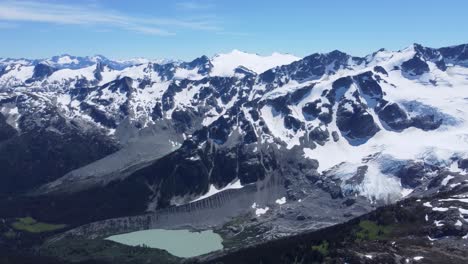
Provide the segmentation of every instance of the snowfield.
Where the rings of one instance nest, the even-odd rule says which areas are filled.
[[[211,62],[213,65],[212,76],[220,76],[224,77],[233,75],[234,71],[237,67],[242,66],[255,72],[258,74],[262,73],[269,69],[279,66],[289,64],[295,61],[300,60],[300,58],[293,55],[287,54],[283,54],[275,52],[269,56],[262,56],[255,54],[246,53],[238,50],[234,50],[229,53],[216,55],[212,58]]]

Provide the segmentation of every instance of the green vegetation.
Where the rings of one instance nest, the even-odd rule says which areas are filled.
[[[360,221],[359,226],[360,230],[356,233],[356,238],[360,240],[380,240],[385,239],[388,234],[393,230],[392,226],[387,226],[379,225],[372,221],[367,220],[364,220]]]
[[[41,256],[54,257],[65,261],[76,262],[84,262],[88,261],[91,263],[99,262],[128,264],[152,263],[165,264],[171,264],[180,263],[181,259],[170,254],[164,250],[149,248],[146,246],[128,246],[116,243],[111,241],[99,239],[86,239],[78,238],[76,239],[63,239],[58,242],[49,244],[45,244],[39,249]]]
[[[39,222],[34,219],[30,217],[25,217],[23,218],[17,218],[17,221],[13,222],[11,226],[16,230],[21,231],[29,232],[32,233],[36,233],[49,232],[65,228],[67,226],[63,224],[51,224],[47,223]]]
[[[329,245],[328,241],[322,241],[322,243],[318,245],[314,246],[312,246],[312,250],[318,251],[322,256],[327,256],[329,253]]]

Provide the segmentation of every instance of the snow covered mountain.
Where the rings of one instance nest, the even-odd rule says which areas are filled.
[[[52,197],[60,197],[48,211],[33,211],[44,217],[80,215],[86,223],[107,218],[152,212],[156,215],[148,221],[153,228],[192,225],[223,225],[224,219],[250,213],[269,231],[261,233],[264,239],[335,224],[368,212],[380,205],[396,202],[405,198],[432,195],[441,189],[465,188],[468,165],[468,44],[437,49],[415,44],[400,51],[380,50],[365,57],[355,57],[339,51],[313,54],[302,59],[289,55],[274,54],[266,57],[235,51],[210,58],[203,56],[190,62],[113,62],[101,57],[79,58],[67,55],[43,61],[1,60],[0,78],[0,167],[10,169],[0,179],[3,193],[13,190],[33,196],[34,203],[49,203]],[[74,231],[77,235],[114,225],[102,222]],[[50,170],[38,170],[51,156],[58,161]],[[26,169],[11,165],[30,154]],[[52,156],[41,155],[41,148],[31,148],[33,141],[48,149]],[[199,221],[205,212],[217,216],[210,222]],[[164,210],[165,218],[158,218],[159,210]],[[129,219],[138,223],[144,221],[138,217]],[[23,177],[19,185],[17,177],[20,173]],[[125,224],[126,231],[135,227]],[[464,229],[468,223],[460,220]]]
[[[363,180],[360,186],[342,186],[342,188],[359,188],[358,192],[373,199],[391,196],[400,197],[410,192],[414,186],[405,186],[394,174],[381,166],[389,166],[402,160],[430,161],[436,165],[455,166],[456,159],[464,157],[467,144],[464,140],[466,114],[463,109],[467,78],[465,45],[450,48],[432,49],[416,44],[406,49],[395,52],[381,50],[364,58],[353,57],[338,51],[325,54],[314,54],[303,59],[288,55],[274,54],[268,58],[235,50],[228,54],[220,54],[211,59],[204,56],[190,62],[171,62],[164,64],[149,62],[128,66],[111,61],[102,56],[89,57],[57,56],[40,62],[32,61],[3,60],[3,68],[0,74],[2,113],[11,126],[21,131],[21,124],[16,123],[32,108],[25,101],[36,104],[44,100],[69,121],[80,120],[105,131],[107,135],[113,135],[126,121],[138,129],[146,128],[162,120],[170,120],[181,135],[190,135],[206,127],[219,130],[208,137],[223,145],[235,129],[239,129],[247,144],[277,143],[288,149],[299,146],[307,158],[318,161],[318,172],[333,170],[334,175],[341,175],[341,181],[347,181],[358,167],[365,166],[375,176]],[[385,185],[387,190],[377,189]]]
[[[219,54],[210,59],[206,55],[189,62],[182,62],[166,60],[151,60],[143,58],[138,58],[126,60],[110,60],[101,55],[89,57],[79,57],[66,54],[41,60],[19,59],[0,59],[1,78],[0,83],[3,87],[27,86],[36,88],[61,89],[66,84],[76,88],[90,87],[97,85],[102,85],[117,78],[128,77],[143,79],[151,77],[163,79],[200,79],[207,76],[221,76],[226,77],[247,72],[258,74],[271,68],[296,61],[301,58],[286,54],[274,53],[270,56],[260,56],[235,50],[227,54]]]
[[[295,61],[300,60],[300,58],[289,54],[274,53],[269,56],[262,56],[255,54],[251,54],[247,53],[237,50],[233,50],[232,52],[225,54],[219,54],[213,57],[211,60],[213,67],[211,74],[213,76],[217,76],[226,77],[231,76],[235,73],[237,68],[240,67],[246,68],[258,74],[275,67],[289,64]]]

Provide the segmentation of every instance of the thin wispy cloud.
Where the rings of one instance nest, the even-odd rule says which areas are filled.
[[[176,6],[181,9],[194,10],[198,10],[209,9],[214,7],[213,5],[208,3],[204,3],[192,1],[183,1],[185,2],[180,2],[176,3]]]
[[[168,18],[146,18],[131,16],[116,12],[101,9],[97,6],[89,5],[82,6],[61,4],[46,3],[37,1],[0,1],[0,22],[36,22],[69,25],[101,26],[118,28],[124,30],[154,35],[165,36],[175,35],[175,31],[180,28],[196,30],[221,30],[213,21],[205,20],[187,20]]]

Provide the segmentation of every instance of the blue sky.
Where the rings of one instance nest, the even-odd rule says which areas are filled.
[[[222,0],[82,0],[78,1],[60,0],[32,0],[24,1],[0,0],[0,57],[20,57],[41,58],[59,54],[88,55],[100,54],[113,58],[147,57],[152,58],[171,58],[189,60],[204,54],[210,56],[235,49],[262,54],[270,54],[275,51],[303,56],[316,52],[325,52],[337,49],[356,55],[364,55],[382,48],[397,50],[416,42],[428,46],[437,47],[464,43],[468,43],[467,19],[468,1],[454,0],[405,0],[378,1],[364,0],[291,0],[285,1],[239,0],[232,1]]]

